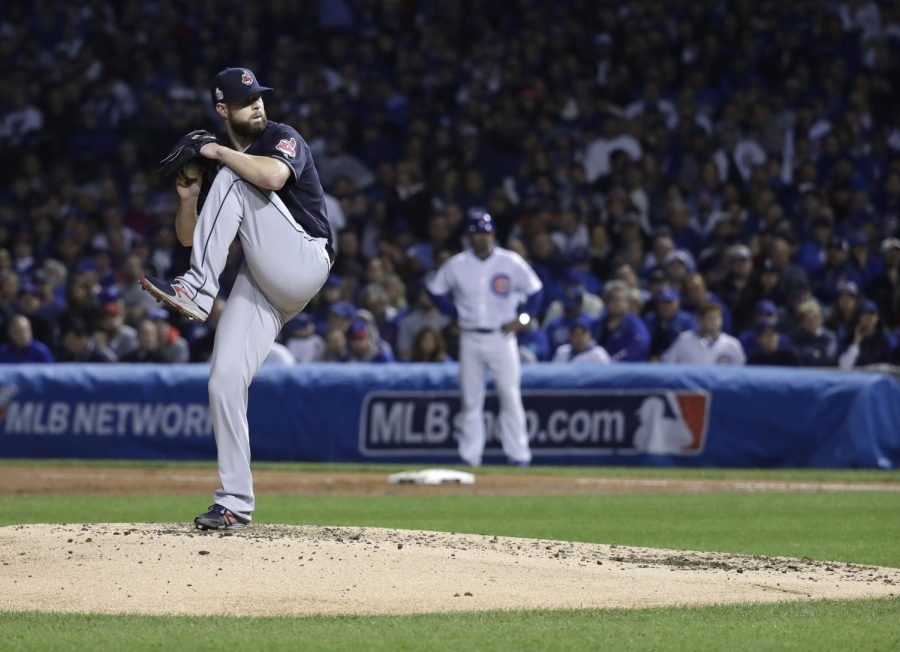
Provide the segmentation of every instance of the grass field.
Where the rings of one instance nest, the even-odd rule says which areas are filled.
[[[170,649],[181,645],[195,649],[449,650],[454,649],[525,650],[662,649],[692,650],[771,649],[830,650],[900,650],[900,598],[886,600],[747,606],[588,611],[513,612],[392,617],[228,618],[170,618],[81,615],[0,614],[0,649]],[[552,496],[260,496],[258,522],[381,526],[772,555],[798,556],[900,567],[900,493],[887,491],[847,492]],[[0,524],[58,522],[187,521],[208,503],[208,496],[147,496],[0,497]],[[620,477],[708,477],[872,483],[900,479],[897,473],[798,471],[703,471],[632,469],[533,469],[526,473],[574,473]]]

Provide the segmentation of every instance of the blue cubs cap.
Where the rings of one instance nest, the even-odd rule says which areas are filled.
[[[571,324],[571,328],[575,328],[577,327],[582,328],[590,332],[593,326],[593,321],[590,316],[585,314],[580,314]]]
[[[577,285],[569,286],[564,293],[561,300],[562,304],[565,309],[573,309],[582,307],[583,301],[584,293],[581,287]]]
[[[662,288],[657,292],[655,297],[657,301],[666,302],[671,302],[676,301],[680,298],[679,294],[675,289],[666,286]]]
[[[756,315],[773,315],[777,314],[777,308],[773,301],[767,300],[762,300],[756,303],[754,311]]]
[[[226,68],[218,73],[214,78],[211,84],[210,89],[213,105],[219,102],[228,103],[239,102],[260,94],[273,90],[272,88],[260,86],[253,72],[245,68]]]
[[[289,321],[286,326],[288,331],[290,332],[307,328],[314,323],[312,317],[306,313],[300,313]]]
[[[855,296],[858,295],[858,287],[856,283],[848,280],[844,280],[839,282],[836,289],[837,294],[847,293]]]
[[[355,307],[349,301],[338,301],[331,305],[330,312],[344,318],[351,318],[355,312]]]
[[[492,218],[487,212],[480,210],[471,210],[468,215],[469,219],[468,232],[473,233],[477,232],[486,233],[493,233],[495,229]]]
[[[354,318],[350,323],[348,330],[348,336],[353,339],[364,337],[369,334],[368,325],[367,320],[360,318]]]
[[[877,305],[872,300],[866,300],[861,303],[860,309],[861,314],[871,313],[870,314],[879,312]]]

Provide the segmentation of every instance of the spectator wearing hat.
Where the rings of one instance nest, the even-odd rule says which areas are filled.
[[[343,301],[338,301],[331,305],[327,313],[325,320],[317,325],[317,332],[324,333],[333,328],[346,332],[350,322],[356,312],[356,308],[351,302]]]
[[[7,342],[0,346],[0,363],[48,363],[53,362],[53,357],[47,345],[33,338],[31,323],[25,315],[15,315],[7,323]]]
[[[565,311],[564,299],[567,295],[572,297],[574,293],[581,293],[580,311],[586,313],[595,319],[599,317],[605,307],[600,296],[587,290],[579,275],[575,273],[566,272],[563,276],[564,283],[562,293],[548,305],[543,322],[543,328],[547,329],[551,321],[561,316]]]
[[[125,323],[124,314],[124,304],[115,288],[111,288],[101,292],[99,298],[101,306],[100,311],[101,315],[99,333],[101,347],[108,347],[119,361],[137,349],[137,331]]]
[[[650,338],[646,326],[638,316],[628,312],[629,288],[626,283],[617,280],[607,283],[603,296],[606,309],[594,328],[596,342],[603,347],[614,361],[625,362],[639,362],[648,360]]]
[[[749,356],[757,350],[756,326],[762,323],[770,321],[779,321],[779,312],[777,307],[772,301],[763,299],[757,302],[754,308],[754,322],[750,328],[746,329],[739,334],[738,338],[746,354]],[[779,328],[780,348],[790,348],[790,343],[789,338]]]
[[[874,301],[879,308],[884,324],[888,329],[893,330],[900,328],[900,239],[891,237],[884,240],[881,245],[880,250],[884,268],[881,274],[874,278],[866,288],[866,295]]]
[[[563,314],[547,322],[545,327],[550,349],[551,358],[560,346],[568,342],[571,328],[579,318],[583,316],[590,320],[591,316],[583,311],[585,293],[579,284],[567,287],[560,301],[563,309]]]
[[[884,267],[881,259],[871,251],[869,236],[863,232],[857,232],[850,235],[848,239],[850,247],[848,262],[851,275],[861,288],[867,287],[869,283],[881,274]]]
[[[323,359],[325,351],[325,340],[315,332],[315,324],[312,317],[308,313],[301,312],[286,324],[284,328],[285,338],[285,345],[297,363],[307,363],[316,362]]]
[[[784,339],[779,332],[778,323],[774,318],[758,322],[753,330],[755,342],[754,351],[748,354],[747,364],[761,366],[787,366],[791,367],[798,366],[799,362],[796,354],[790,346],[784,344]]]
[[[553,362],[567,362],[608,364],[612,361],[606,350],[595,342],[591,335],[593,323],[589,316],[581,315],[574,320],[571,326],[568,341],[559,346],[553,356]]]
[[[667,363],[710,364],[743,365],[746,361],[746,356],[738,340],[722,331],[723,321],[723,311],[719,304],[708,302],[700,308],[697,328],[682,332],[675,340],[670,348],[662,354],[661,361]]]
[[[831,216],[826,213],[822,213],[809,220],[809,232],[798,248],[795,258],[798,265],[805,270],[810,277],[814,277],[819,270],[824,266],[828,243],[833,234],[833,225]]]
[[[757,301],[758,287],[754,280],[754,266],[751,251],[745,244],[735,244],[728,248],[725,257],[725,275],[720,284],[716,285],[715,292],[731,312],[735,332],[741,332],[751,327],[753,320],[754,307]]]
[[[834,236],[829,241],[826,249],[824,266],[813,276],[812,283],[813,293],[818,300],[826,304],[832,304],[837,294],[837,287],[843,281],[852,281],[859,286],[861,279],[858,273],[849,267],[849,242],[841,236]]]
[[[58,317],[59,310],[54,306],[45,303],[37,285],[25,281],[20,288],[18,298],[18,313],[27,316],[32,326],[33,338],[46,344],[53,350],[57,344]]]
[[[669,252],[663,260],[663,268],[666,272],[670,283],[674,286],[680,286],[686,277],[690,274],[694,272],[695,266],[693,257],[688,251],[681,249],[676,249],[675,251]]]
[[[364,318],[354,317],[350,322],[347,330],[348,350],[349,355],[348,362],[369,362],[376,363],[393,362],[394,358],[389,349],[384,342],[378,341],[373,337],[369,324]]]
[[[757,294],[756,293],[757,300],[769,300],[778,305],[784,305],[786,302],[786,296],[781,288],[779,271],[771,259],[766,258],[760,264],[756,278]]]
[[[877,305],[872,300],[865,300],[861,303],[859,321],[853,333],[852,338],[845,343],[845,347],[838,359],[838,366],[842,369],[848,369],[882,363],[890,363],[892,356],[892,352],[896,345],[894,337],[885,330],[881,324]]]
[[[823,318],[821,306],[815,299],[810,299],[799,305],[796,312],[799,320],[798,326],[790,337],[791,345],[798,357],[801,366],[810,367],[817,367],[834,366],[837,361],[838,343],[835,334],[823,326]]]
[[[847,341],[851,338],[858,320],[859,298],[859,291],[856,284],[851,281],[842,281],[838,286],[836,299],[832,305],[824,326],[835,333],[839,343]]]
[[[94,363],[102,363],[117,362],[117,357],[109,348],[101,347],[88,331],[86,325],[77,321],[73,321],[61,336],[61,348],[57,360],[61,362]]]
[[[669,287],[664,287],[656,293],[654,300],[655,307],[644,316],[644,321],[650,336],[650,343],[649,356],[650,360],[658,360],[663,353],[670,348],[675,339],[684,331],[696,328],[696,320],[692,314],[680,308],[680,296],[677,290]]]

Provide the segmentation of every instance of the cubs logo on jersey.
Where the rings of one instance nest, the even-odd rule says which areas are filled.
[[[290,158],[294,158],[296,154],[296,149],[297,141],[293,137],[289,139],[281,139],[275,147],[275,149],[281,152]]]
[[[493,293],[499,296],[505,296],[509,295],[511,283],[510,278],[507,274],[499,273],[491,277],[490,282],[490,288]]]
[[[249,72],[245,71],[244,71],[241,78],[241,82],[245,85],[249,86],[253,84],[253,79]]]

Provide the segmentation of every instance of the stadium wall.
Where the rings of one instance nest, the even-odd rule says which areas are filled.
[[[536,464],[628,465],[706,467],[847,467],[892,468],[900,467],[900,382],[887,375],[830,371],[637,364],[603,366],[542,364],[523,368],[523,394]],[[249,420],[254,459],[445,464],[457,462],[454,438],[459,407],[456,365],[381,365],[321,364],[264,368],[250,388]],[[0,456],[54,458],[214,459],[215,449],[207,402],[207,367],[203,365],[0,365]],[[490,436],[485,462],[502,462],[504,458],[496,437]],[[497,415],[496,396],[489,390],[485,417],[489,434]]]

